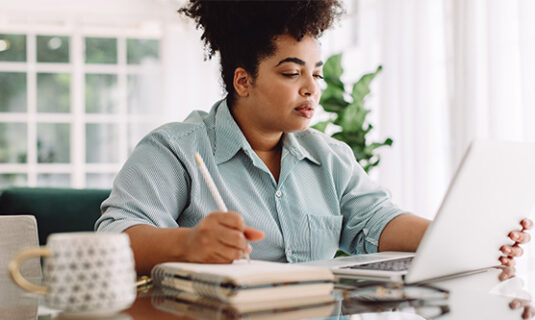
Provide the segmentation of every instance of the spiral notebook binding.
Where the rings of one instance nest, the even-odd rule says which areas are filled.
[[[164,269],[156,265],[151,272],[151,274],[152,280],[154,284],[159,286],[163,285],[164,280],[170,276],[171,275],[167,273],[163,270]]]

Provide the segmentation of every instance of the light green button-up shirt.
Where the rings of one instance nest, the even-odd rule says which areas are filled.
[[[338,248],[352,254],[376,252],[379,237],[387,222],[403,212],[393,204],[385,191],[372,182],[355,160],[352,152],[347,145],[313,129],[284,135],[280,175],[278,184],[267,167],[252,149],[230,113],[226,101],[216,102],[209,113],[198,111],[192,113],[184,122],[167,124],[153,131],[141,141],[116,177],[110,197],[102,203],[103,216],[96,222],[96,230],[120,232],[136,224],[148,224],[160,227],[193,227],[217,207],[201,175],[194,159],[194,152],[200,152],[228,208],[241,214],[246,224],[266,232],[263,241],[251,243],[253,250],[250,258],[263,260],[297,262],[332,258]]]

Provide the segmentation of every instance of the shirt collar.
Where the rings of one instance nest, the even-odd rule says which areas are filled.
[[[300,144],[298,139],[297,139],[296,135],[300,135],[304,133],[286,133],[283,142],[283,147],[287,149],[289,153],[296,157],[299,160],[307,159],[312,162],[318,165],[321,165],[321,162],[315,157],[311,155],[305,147]]]
[[[225,162],[232,158],[241,148],[248,154],[253,151],[252,149],[230,112],[226,99],[220,102],[216,107],[215,114],[215,160],[217,164]]]
[[[246,155],[250,157],[254,152],[230,112],[226,99],[225,99],[215,106],[215,160],[218,165],[229,160],[242,148]],[[316,164],[321,165],[320,161],[309,153],[299,142],[294,133],[284,133],[283,146],[287,151],[299,160],[307,159]]]

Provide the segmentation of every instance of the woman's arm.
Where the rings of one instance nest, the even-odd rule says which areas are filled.
[[[380,235],[379,242],[378,251],[400,251],[415,252],[427,228],[431,222],[430,220],[410,214],[402,214],[391,220],[385,227]]]
[[[185,246],[179,245],[185,241],[191,228],[160,228],[149,225],[141,224],[130,227],[124,231],[130,238],[130,244],[134,255],[136,271],[140,275],[149,274],[153,266],[159,263],[174,261],[185,261]]]
[[[134,256],[137,274],[149,274],[152,267],[159,263],[175,261],[203,263],[230,263],[234,260],[240,258],[246,253],[250,253],[251,248],[246,241],[260,241],[264,236],[263,232],[245,225],[242,217],[237,212],[214,212],[201,220],[194,228],[160,228],[148,225],[135,225],[123,231],[129,235]]]

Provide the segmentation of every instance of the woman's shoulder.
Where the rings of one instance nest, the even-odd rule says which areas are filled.
[[[149,133],[149,136],[162,136],[170,140],[180,140],[187,139],[188,135],[194,138],[199,134],[204,135],[206,134],[207,126],[207,119],[210,114],[204,111],[197,110],[192,112],[184,121],[178,122],[172,122],[166,123],[156,128]]]

